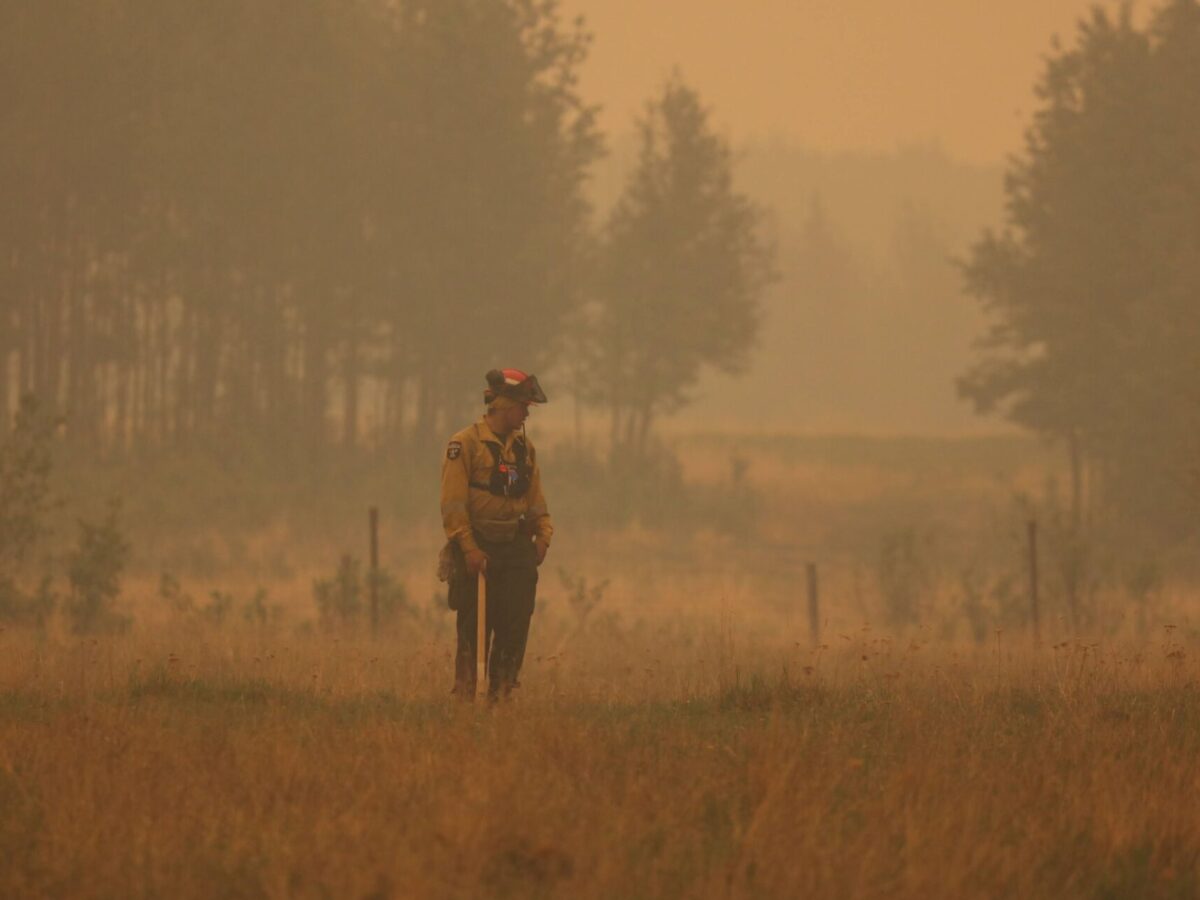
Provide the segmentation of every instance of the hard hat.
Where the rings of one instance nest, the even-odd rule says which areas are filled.
[[[504,396],[522,403],[546,403],[547,399],[535,376],[513,368],[492,369],[485,375],[489,386],[484,395],[485,403],[491,403],[496,397]]]

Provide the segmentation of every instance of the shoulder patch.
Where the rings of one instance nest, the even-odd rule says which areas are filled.
[[[461,454],[463,444],[459,441],[451,441],[448,445],[446,455],[447,460],[456,460]]]

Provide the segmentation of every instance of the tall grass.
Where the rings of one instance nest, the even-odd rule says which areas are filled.
[[[591,631],[556,654],[550,640],[535,642],[516,701],[493,708],[450,701],[448,642],[425,634],[389,639],[266,636],[248,629],[177,633],[168,628],[87,640],[0,633],[0,896],[172,897],[1192,897],[1200,890],[1200,696],[1193,647],[1174,630],[1140,643],[1063,642],[1038,648],[1001,633],[982,649],[859,630],[814,650],[785,634],[749,639],[729,619],[704,625]]]
[[[143,545],[119,603],[133,630],[91,638],[72,634],[61,619],[0,631],[0,897],[340,897],[369,898],[1200,897],[1200,669],[1195,587],[1159,560],[1097,551],[1084,583],[1087,615],[1070,618],[1057,547],[1045,546],[1040,644],[1029,629],[1025,535],[1027,516],[1054,512],[1053,492],[1034,500],[1044,467],[1023,444],[934,442],[698,439],[683,446],[684,473],[728,527],[693,522],[655,530],[636,520],[605,530],[568,509],[543,574],[522,684],[513,702],[493,707],[451,701],[453,626],[432,571],[439,540],[435,521],[385,522],[383,562],[405,585],[404,613],[372,639],[358,616],[319,618],[312,588],[365,539],[363,516],[337,518],[313,536],[274,526],[248,536],[205,524],[230,552],[181,566],[198,535]],[[807,561],[819,563],[822,605],[817,638],[809,634],[803,575]]]

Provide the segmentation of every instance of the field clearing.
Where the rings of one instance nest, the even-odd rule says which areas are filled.
[[[0,633],[0,897],[177,897],[1191,897],[1200,889],[1200,700],[1195,639],[1169,630],[1142,644],[1075,641],[1037,648],[1001,635],[987,648],[966,648],[860,630],[818,650],[781,637],[745,640],[733,619],[671,628],[595,631],[552,659],[533,647],[516,700],[496,707],[459,704],[447,696],[450,645],[439,635],[380,638],[276,635],[247,629],[160,629],[100,639]]]
[[[637,551],[691,555],[690,538],[737,516],[744,540],[790,545],[818,558],[870,554],[879,531],[912,526],[978,532],[991,516],[1011,512],[1016,498],[1042,495],[1049,477],[1065,482],[1061,454],[1026,436],[941,438],[700,433],[675,434],[668,442],[686,481],[678,513],[672,510],[658,526],[647,525],[636,510],[619,523],[601,522],[595,496],[580,487],[600,477],[604,494],[611,492],[595,470],[573,467],[565,434],[537,431],[547,493],[559,529],[554,557],[575,569],[610,544],[619,559],[636,558]],[[64,471],[60,494],[93,497],[88,512],[96,518],[106,496],[119,496],[134,545],[134,568],[154,576],[165,569],[185,578],[252,577],[263,583],[284,583],[314,566],[332,566],[341,551],[364,554],[367,507],[381,507],[384,563],[397,571],[429,571],[438,546],[437,479],[440,446],[426,458],[389,460],[364,472],[353,466],[332,466],[318,478],[279,483],[270,469],[231,475],[209,456],[163,464],[155,468],[90,462]],[[731,490],[732,472],[740,460],[754,510],[746,522],[745,497]],[[73,535],[75,510],[62,509],[53,527],[62,539]],[[687,509],[686,504],[704,494],[725,491],[714,508]]]
[[[78,637],[60,612],[38,627],[0,629],[0,897],[340,897],[344,898],[1195,897],[1200,891],[1200,598],[1184,567],[1138,582],[1138,552],[1082,556],[1081,615],[1074,621],[1063,577],[1070,550],[1054,533],[1056,461],[1031,442],[1004,438],[945,440],[758,436],[693,436],[676,446],[693,512],[708,517],[596,526],[563,490],[559,532],[542,575],[521,688],[510,704],[460,704],[450,698],[454,624],[432,566],[440,541],[432,497],[414,512],[355,486],[324,485],[337,502],[320,514],[226,522],[203,506],[187,516],[152,489],[135,494],[128,510],[134,556],[115,608],[128,632]],[[378,637],[367,636],[362,606],[341,625],[319,619],[313,582],[332,578],[343,554],[366,558],[366,506],[383,506],[381,563],[405,589],[400,611]],[[1032,515],[1046,522],[1039,643],[1030,626],[1025,526]],[[819,636],[810,633],[805,566],[819,565]],[[547,484],[570,486],[572,471],[555,472],[548,456]],[[173,509],[173,526],[139,503]]]

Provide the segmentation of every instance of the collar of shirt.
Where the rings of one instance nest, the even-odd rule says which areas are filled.
[[[511,432],[504,438],[497,436],[492,430],[487,422],[486,417],[482,417],[476,424],[477,433],[482,441],[493,441],[500,444],[505,453],[510,450],[516,435],[516,431]]]

